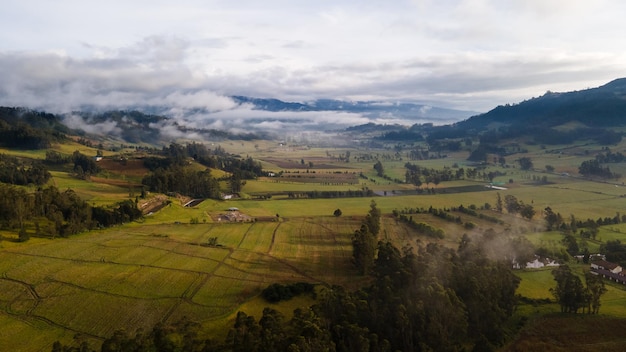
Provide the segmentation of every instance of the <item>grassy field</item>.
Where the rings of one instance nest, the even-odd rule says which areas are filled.
[[[306,218],[302,217],[276,222],[263,222],[239,224],[143,224],[87,233],[66,239],[48,240],[36,239],[20,246],[4,246],[0,252],[0,299],[3,303],[3,324],[20,337],[41,336],[29,342],[33,350],[49,349],[54,340],[59,339],[67,342],[76,332],[95,343],[120,328],[134,329],[141,327],[148,329],[159,321],[175,320],[185,316],[205,322],[208,329],[218,331],[223,337],[229,320],[242,307],[263,305],[256,297],[270,283],[302,281],[325,285],[350,283],[354,273],[349,261],[351,255],[350,236],[356,222],[348,218]],[[0,336],[3,348],[17,350],[24,345],[24,340]],[[210,237],[217,237],[218,248],[205,246]],[[294,302],[285,304],[291,309]],[[309,304],[310,300],[305,299],[301,302]]]
[[[7,240],[0,242],[0,313],[0,346],[7,350],[49,350],[55,340],[87,339],[94,346],[117,329],[148,329],[158,322],[172,322],[185,316],[203,323],[207,335],[224,337],[239,309],[258,317],[267,304],[259,295],[262,289],[275,282],[307,281],[322,287],[337,284],[356,289],[368,280],[357,275],[351,263],[351,237],[374,200],[383,214],[380,237],[401,246],[408,245],[414,248],[434,240],[415,233],[390,215],[392,211],[415,208],[495,205],[497,196],[513,195],[526,204],[531,204],[537,213],[532,220],[482,209],[483,214],[501,217],[505,224],[497,224],[464,214],[453,213],[476,225],[476,233],[492,228],[498,233],[524,236],[536,246],[562,248],[560,232],[546,232],[541,212],[548,206],[568,220],[571,214],[580,219],[608,217],[626,213],[624,178],[605,182],[591,181],[576,177],[577,165],[599,150],[599,146],[554,146],[545,150],[538,146],[528,146],[529,153],[507,158],[508,167],[490,165],[480,172],[498,171],[505,174],[493,180],[507,189],[489,189],[487,180],[464,180],[421,186],[435,191],[417,194],[415,186],[390,181],[375,175],[372,161],[357,161],[354,157],[371,152],[354,149],[349,163],[339,159],[349,150],[340,148],[290,147],[267,141],[221,143],[228,152],[252,156],[263,163],[264,170],[302,172],[310,168],[320,178],[305,180],[266,177],[246,181],[241,198],[226,201],[206,200],[192,208],[183,208],[181,198],[169,197],[171,204],[138,222],[106,230],[88,232],[65,239],[33,238],[25,244]],[[138,160],[124,165],[112,159],[103,165],[106,169],[90,181],[76,179],[63,170],[52,171],[52,183],[61,190],[73,189],[90,204],[105,205],[139,196],[141,175],[146,171]],[[520,305],[515,315],[528,323],[521,335],[540,345],[551,342],[536,329],[536,324],[564,324],[555,303]],[[549,289],[555,285],[549,269],[515,271],[521,280],[518,294],[534,300],[553,299]],[[592,317],[601,326],[612,319],[626,319],[626,292],[622,286],[610,284],[602,302],[601,317]],[[293,192],[361,190],[366,187],[378,195],[364,198],[291,199],[281,195],[261,201],[256,195]],[[463,233],[475,234],[462,226],[427,214],[413,214],[414,219],[444,230],[445,236],[439,243],[455,249]],[[608,240],[626,241],[626,223],[601,227],[596,239],[583,242],[594,253]],[[465,153],[451,153],[447,158],[411,162],[427,168],[470,167]],[[406,159],[383,162],[387,176],[403,180]],[[288,315],[296,307],[309,305],[315,301],[307,296],[271,306]],[[251,218],[250,222],[228,223],[217,220],[233,206]],[[52,148],[67,155],[77,150],[86,155],[95,155],[96,150],[73,142]],[[516,167],[514,159],[525,155],[532,157],[535,170],[523,171]],[[45,151],[0,151],[26,158],[44,159]],[[389,149],[372,152],[380,157],[393,154]],[[366,177],[354,184],[350,179],[362,172]],[[2,231],[3,239],[15,239],[15,233]],[[608,342],[609,350],[623,341],[617,338]],[[513,344],[509,350],[523,350],[529,345]],[[548,184],[538,184],[532,179],[548,177]],[[575,330],[587,325],[574,317]],[[626,166],[617,165],[611,169],[625,174]],[[555,173],[544,173],[547,164],[555,167]],[[342,210],[342,217],[332,216],[336,209]],[[598,341],[589,344],[590,348],[600,346]],[[209,246],[210,239],[216,239],[216,246]],[[214,171],[215,176],[225,176],[224,172]],[[203,170],[202,165],[194,164],[194,169]]]

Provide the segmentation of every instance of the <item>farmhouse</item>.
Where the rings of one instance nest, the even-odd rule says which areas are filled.
[[[597,260],[591,262],[591,273],[596,275],[600,275],[604,278],[612,280],[619,283],[626,284],[626,273],[620,265],[603,260]]]

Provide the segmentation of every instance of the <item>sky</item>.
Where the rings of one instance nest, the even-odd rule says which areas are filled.
[[[251,1],[193,0],[161,1],[20,0],[3,2],[0,14],[0,104],[45,109],[51,112],[67,112],[84,104],[106,108],[123,108],[138,105],[168,105],[171,115],[199,108],[221,117],[217,123],[251,114],[248,107],[239,105],[227,96],[238,95],[303,102],[316,99],[369,100],[392,102],[413,102],[440,107],[485,112],[501,104],[515,103],[553,91],[579,90],[599,86],[626,75],[626,20],[626,0],[476,0],[318,1],[280,0]],[[363,116],[351,116],[356,121],[361,121]]]

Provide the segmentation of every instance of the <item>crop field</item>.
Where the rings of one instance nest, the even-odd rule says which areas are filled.
[[[34,349],[48,349],[54,340],[68,341],[77,334],[95,343],[120,328],[134,329],[141,327],[148,329],[158,322],[178,319],[185,316],[204,321],[216,321],[224,335],[224,322],[244,304],[255,299],[262,289],[275,282],[302,281],[325,285],[342,284],[350,281],[351,235],[359,221],[346,218],[325,217],[321,218],[295,217],[285,221],[235,224],[138,224],[102,231],[94,231],[69,238],[52,240],[37,239],[19,246],[4,246],[0,254],[0,297],[3,325],[19,336],[44,336],[28,341]],[[25,341],[2,334],[0,338],[3,348],[17,350]],[[208,246],[207,241],[216,236],[217,246]]]
[[[380,239],[415,248],[433,241],[456,249],[462,235],[493,229],[497,232],[524,236],[535,245],[556,249],[562,248],[560,231],[546,232],[542,212],[548,206],[568,221],[571,214],[582,220],[626,214],[626,187],[622,184],[624,177],[606,183],[562,174],[577,174],[577,164],[590,158],[585,152],[587,145],[561,150],[559,145],[546,152],[538,146],[528,146],[535,165],[533,171],[523,171],[516,167],[487,166],[482,172],[502,172],[493,181],[505,189],[489,189],[487,180],[465,180],[425,184],[421,188],[376,176],[372,160],[355,160],[363,151],[353,150],[350,163],[341,159],[347,149],[295,147],[288,148],[267,142],[226,142],[227,151],[248,153],[261,162],[265,170],[284,171],[283,176],[247,180],[240,197],[226,201],[206,200],[190,208],[182,207],[182,198],[159,196],[171,203],[136,222],[106,230],[88,232],[68,238],[47,239],[33,238],[25,243],[14,242],[15,234],[3,230],[0,245],[0,333],[0,349],[15,350],[27,345],[32,350],[48,350],[56,339],[67,343],[77,338],[91,341],[93,346],[118,329],[149,329],[158,322],[172,322],[185,317],[202,322],[205,330],[221,338],[226,333],[239,309],[258,316],[267,304],[259,293],[271,283],[307,282],[317,284],[319,289],[335,284],[356,289],[369,279],[358,275],[352,263],[352,236],[374,200],[382,213]],[[87,181],[78,179],[61,170],[52,171],[52,182],[61,190],[72,189],[90,204],[105,205],[139,196],[141,176],[147,171],[139,159],[122,163],[107,152],[102,164],[104,171]],[[526,204],[531,204],[537,213],[531,220],[490,210],[479,210],[482,214],[496,216],[506,223],[499,224],[458,212],[451,213],[463,219],[460,225],[428,214],[412,214],[413,219],[443,230],[446,236],[439,240],[420,235],[390,215],[392,211],[413,208],[445,208],[474,205],[479,209],[487,203],[494,208],[498,194],[502,197],[512,195]],[[553,299],[549,289],[555,285],[549,269],[515,271],[522,280],[517,293],[531,299]],[[610,283],[602,301],[601,314],[626,319],[626,288]],[[362,190],[365,186],[376,193],[373,197],[296,199],[287,196],[291,192]],[[601,227],[596,239],[581,241],[592,253],[608,240],[626,241],[626,223]],[[466,160],[467,153],[451,154],[446,158],[410,162],[428,168],[475,167]],[[559,311],[556,303],[522,304],[516,313],[530,317]],[[270,305],[287,315],[299,305],[306,306],[314,302],[312,297],[298,297],[293,300]],[[384,160],[386,176],[403,180],[406,160]],[[67,155],[78,149],[86,155],[95,155],[96,150],[74,143],[53,148]],[[220,216],[235,206],[247,218],[241,222],[222,221]],[[45,159],[45,152],[6,151],[24,158]],[[612,170],[626,175],[626,166],[611,165]],[[539,184],[534,180],[546,176],[548,184]],[[554,167],[554,173],[543,172],[547,164]],[[474,223],[474,231],[463,227],[466,222]],[[393,154],[388,150],[379,152],[380,157]],[[224,171],[215,171],[216,176],[228,176]],[[203,165],[193,164],[194,169],[203,171]],[[336,209],[341,210],[341,217],[332,216]],[[259,199],[259,195],[274,195],[268,199]],[[162,199],[148,193],[148,199]]]

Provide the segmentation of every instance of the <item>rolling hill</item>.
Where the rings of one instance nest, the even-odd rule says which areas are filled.
[[[483,129],[494,123],[516,126],[553,127],[573,121],[577,121],[590,127],[609,127],[626,125],[626,78],[621,78],[612,81],[600,87],[563,93],[547,92],[542,96],[530,99],[514,105],[499,106],[486,113],[474,116],[464,121],[457,123],[456,126],[466,129]]]

